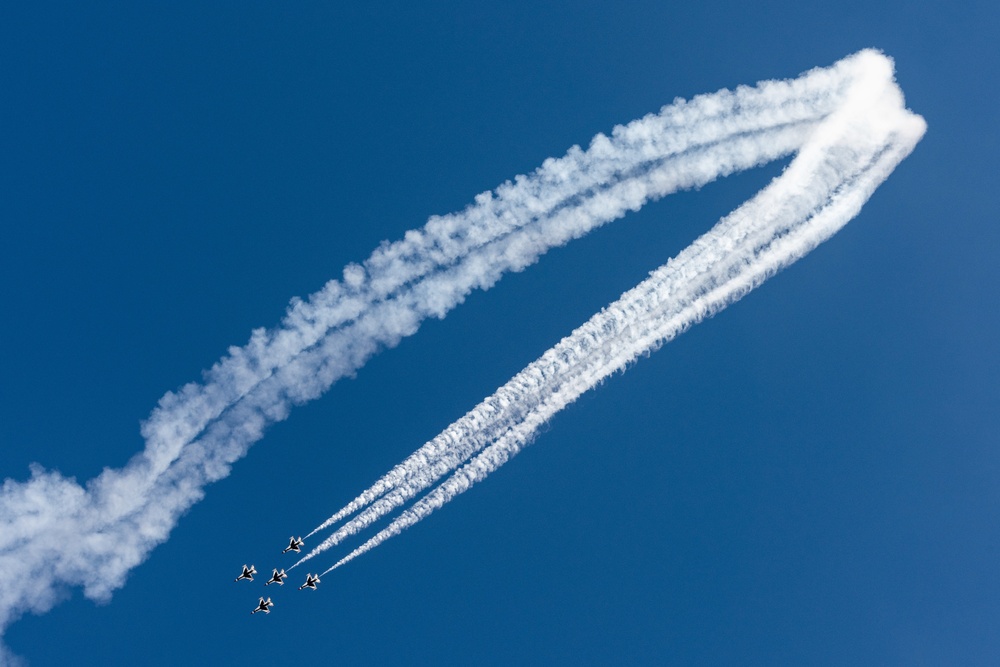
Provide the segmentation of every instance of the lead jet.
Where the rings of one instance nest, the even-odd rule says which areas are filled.
[[[281,585],[285,584],[284,583],[283,579],[287,576],[284,569],[280,570],[274,569],[271,579],[265,583],[265,586],[274,583]]]
[[[243,579],[253,581],[253,575],[257,573],[257,572],[253,564],[248,567],[244,563],[242,570],[242,574],[233,581],[237,582]]]
[[[318,573],[317,575],[307,574],[306,582],[298,589],[301,590],[308,588],[313,590],[317,590],[317,584],[321,582]]]
[[[269,596],[266,600],[262,597],[260,597],[258,607],[251,612],[252,615],[258,612],[262,611],[265,613],[270,613],[270,607],[274,604]]]
[[[282,553],[286,553],[290,551],[300,552],[301,547],[304,546],[304,540],[300,537],[296,538],[291,536],[289,546],[284,549]]]

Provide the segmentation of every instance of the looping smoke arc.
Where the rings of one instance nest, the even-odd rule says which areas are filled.
[[[742,125],[745,98],[766,97],[773,110],[795,110],[795,116],[752,131],[742,131],[710,141],[715,152],[709,161],[730,150],[746,162],[761,163],[773,158],[757,147],[793,149],[798,153],[783,174],[632,290],[600,312],[401,463],[310,533],[315,534],[356,514],[299,561],[309,560],[365,529],[436,484],[432,490],[401,512],[390,524],[330,567],[323,575],[379,545],[424,518],[504,464],[534,438],[539,427],[590,388],[741,297],[833,235],[857,214],[875,189],[913,148],[926,129],[922,119],[906,110],[888,57],[867,50],[823,70],[815,70],[795,81],[709,95],[663,109],[661,116],[700,110],[662,129],[667,134],[716,131]],[[659,170],[684,159],[680,157],[647,165],[640,178],[654,180]],[[639,133],[648,118],[615,131],[615,139]]]
[[[792,80],[766,82],[673,102],[660,111],[595,137],[587,148],[572,147],[564,157],[547,159],[537,170],[479,195],[465,211],[431,218],[424,227],[380,248],[306,299],[294,299],[278,327],[254,330],[247,345],[234,347],[197,382],[165,395],[141,427],[146,447],[121,469],[108,469],[84,484],[34,465],[27,481],[6,480],[0,490],[0,632],[25,611],[43,613],[70,587],[81,586],[90,599],[105,600],[169,533],[181,515],[203,496],[206,484],[223,478],[271,423],[286,419],[292,406],[317,398],[337,380],[358,370],[372,355],[415,333],[426,317],[443,317],[474,289],[488,289],[507,272],[524,270],[548,251],[663,196],[796,153],[784,174],[639,285],[593,318],[391,471],[310,534],[351,518],[302,560],[315,557],[434,487],[395,518],[391,524],[334,566],[344,563],[403,530],[489,474],[531,441],[540,425],[603,378],[729,304],[822,242],[854,216],[876,187],[913,148],[926,129],[922,119],[905,110],[889,58],[870,49]]]

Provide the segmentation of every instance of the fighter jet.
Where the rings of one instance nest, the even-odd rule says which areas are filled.
[[[244,563],[242,570],[242,574],[233,581],[237,582],[243,579],[253,581],[253,575],[257,573],[257,572],[253,564],[248,567]]]
[[[265,601],[265,598],[260,597],[258,607],[251,612],[251,615],[261,611],[265,613],[270,613],[270,607],[274,604],[269,596]]]
[[[301,537],[296,538],[291,536],[290,542],[288,547],[284,549],[282,553],[286,553],[290,551],[300,552],[301,547],[305,545]]]
[[[283,579],[287,576],[284,569],[280,570],[274,569],[271,579],[265,583],[265,586],[274,583],[281,585],[285,584],[284,583]]]
[[[317,590],[317,584],[321,582],[318,573],[317,575],[307,574],[306,582],[298,589],[301,590],[308,588],[313,590]]]

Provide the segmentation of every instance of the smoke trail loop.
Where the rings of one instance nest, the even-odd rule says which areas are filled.
[[[453,476],[401,514],[391,525],[333,566],[339,566],[399,533],[499,467],[532,439],[538,427],[596,383],[733,302],[830,236],[858,212],[873,190],[912,149],[924,131],[923,120],[905,111],[888,59],[867,51],[851,59],[858,65],[841,105],[815,127],[784,174],[633,290],[629,292],[512,379],[487,400],[395,468],[313,532],[361,511],[299,561],[308,560],[373,524],[453,471]],[[505,407],[497,413],[485,409],[497,402]]]

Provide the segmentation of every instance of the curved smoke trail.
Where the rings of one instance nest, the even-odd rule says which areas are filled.
[[[813,131],[785,173],[665,266],[545,354],[482,403],[396,467],[326,523],[369,505],[301,560],[308,560],[355,534],[407,502],[473,457],[446,481],[408,509],[382,531],[335,564],[331,570],[367,551],[422,519],[504,463],[533,438],[538,427],[602,379],[738,299],[771,275],[803,256],[853,218],[870,195],[913,148],[924,132],[924,121],[906,110],[888,59],[873,52],[864,52],[842,62],[852,63],[850,88],[841,105]]]
[[[774,81],[675,102],[658,112],[594,138],[586,150],[574,146],[564,157],[546,160],[538,170],[476,197],[474,203],[462,212],[431,218],[423,228],[407,232],[402,240],[381,245],[366,261],[345,267],[343,276],[304,300],[294,299],[281,323],[271,330],[255,329],[247,345],[233,348],[197,382],[165,395],[141,427],[146,447],[122,468],[109,470],[83,484],[33,465],[28,481],[5,480],[0,490],[0,571],[6,575],[0,591],[0,632],[22,613],[47,611],[67,586],[82,586],[87,597],[105,600],[169,533],[181,515],[203,496],[206,484],[222,478],[271,423],[286,418],[291,408],[322,394],[334,381],[359,369],[372,355],[414,333],[426,317],[442,317],[474,289],[488,289],[507,271],[520,271],[550,250],[673,191],[703,185],[721,176],[790,154],[806,144],[846,102],[862,62],[886,61],[869,51],[790,81]],[[521,401],[491,403],[467,431],[449,430],[448,441],[413,460],[420,465],[406,467],[351,506],[337,521],[382,499],[391,504],[420,485],[412,474],[426,462],[442,475],[506,437],[493,412],[527,423],[547,402],[522,395]],[[488,433],[469,452],[453,446],[475,433]]]

